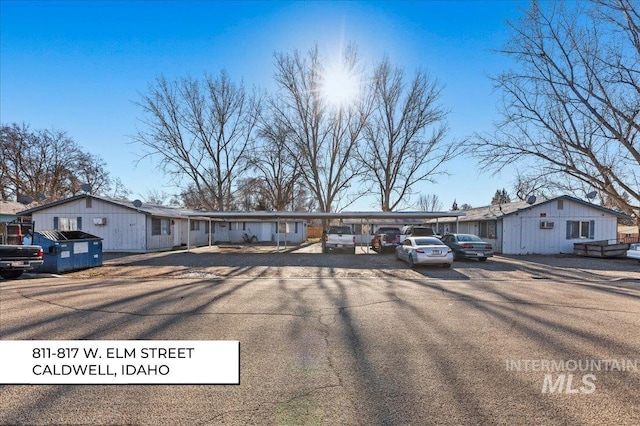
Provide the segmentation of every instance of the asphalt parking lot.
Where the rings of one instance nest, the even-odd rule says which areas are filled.
[[[378,255],[363,248],[356,254],[321,254],[318,244],[277,249],[267,246],[219,246],[141,255],[108,254],[102,267],[55,276],[30,274],[16,281],[0,281],[0,337],[4,340],[240,340],[240,385],[0,385],[0,424],[224,424],[325,425],[519,424],[640,425],[640,263],[626,259],[596,259],[571,256],[497,256],[485,262],[456,261],[452,269],[425,266],[412,270],[389,254]],[[549,371],[535,367],[546,361],[565,366],[584,361],[586,368]],[[629,369],[596,369],[595,361],[628,360]],[[572,375],[574,385],[557,386],[559,378]]]

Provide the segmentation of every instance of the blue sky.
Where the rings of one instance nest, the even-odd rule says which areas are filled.
[[[528,2],[495,1],[293,2],[263,1],[136,2],[120,1],[22,2],[1,0],[0,5],[0,119],[3,124],[26,123],[33,129],[65,130],[84,149],[104,159],[112,177],[118,177],[133,192],[132,198],[144,198],[150,190],[172,192],[170,185],[148,160],[133,166],[141,147],[131,144],[141,113],[134,104],[160,74],[171,80],[188,76],[199,77],[226,69],[235,80],[269,90],[273,89],[273,52],[307,51],[316,42],[325,57],[334,56],[345,43],[352,42],[358,46],[364,65],[370,66],[386,55],[410,75],[418,68],[423,68],[445,85],[441,104],[452,111],[449,116],[450,138],[461,140],[475,132],[490,131],[496,118],[495,108],[498,98],[488,77],[506,69],[510,63],[493,51],[502,47],[509,34],[506,21],[518,19]],[[441,177],[436,185],[425,183],[416,188],[422,193],[438,195],[447,210],[455,200],[477,206],[488,204],[496,190],[504,187],[511,191],[513,170],[494,177],[480,172],[472,158],[461,157],[447,164],[450,177]],[[348,210],[372,210],[372,200],[362,200]]]

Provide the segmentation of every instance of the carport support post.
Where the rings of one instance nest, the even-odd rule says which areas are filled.
[[[191,229],[190,222],[190,216],[187,216],[188,221],[187,232],[187,251],[190,251],[190,227]]]
[[[211,247],[211,243],[212,243],[211,239],[212,235],[212,230],[211,225],[212,227],[212,221],[210,217],[209,219],[209,226],[208,231],[209,229],[208,236],[208,246]]]
[[[277,219],[276,222],[276,232],[277,248],[277,252],[279,252],[280,245],[279,230],[279,219]]]

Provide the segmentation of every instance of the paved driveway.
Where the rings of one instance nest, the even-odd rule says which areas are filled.
[[[456,262],[452,270],[433,268],[409,269],[391,255],[318,254],[316,245],[278,253],[264,247],[220,247],[136,256],[110,256],[104,267],[56,276],[32,276],[16,281],[0,281],[0,335],[1,339],[180,340],[232,339],[241,341],[241,385],[232,386],[0,386],[0,424],[276,424],[280,425],[467,424],[640,424],[640,270],[638,262],[567,257],[496,257],[486,262]],[[637,369],[611,370],[609,360],[636,361]],[[557,387],[560,375],[574,384]],[[549,372],[539,366],[555,362],[556,369]],[[571,369],[578,361],[587,369]]]

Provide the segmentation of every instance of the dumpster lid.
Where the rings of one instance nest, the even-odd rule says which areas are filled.
[[[102,238],[82,231],[67,231],[45,230],[40,231],[35,231],[34,234],[37,234],[44,238],[54,241],[71,241],[78,240],[97,239],[102,240]]]

